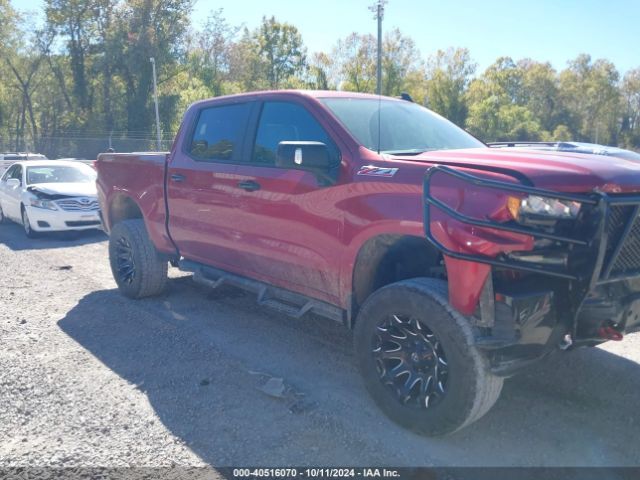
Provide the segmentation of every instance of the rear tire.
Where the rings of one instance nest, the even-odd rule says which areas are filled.
[[[168,262],[161,257],[150,240],[143,221],[139,219],[130,219],[117,223],[111,231],[109,241],[109,250],[110,264],[113,276],[121,293],[127,297],[137,299],[161,294],[166,287],[168,276]]]
[[[357,319],[354,338],[357,361],[366,386],[375,401],[387,416],[406,428],[431,436],[450,434],[472,423],[484,415],[498,399],[504,380],[492,374],[487,359],[473,344],[473,335],[470,323],[447,303],[447,282],[428,278],[419,278],[394,283],[375,292],[364,302]]]

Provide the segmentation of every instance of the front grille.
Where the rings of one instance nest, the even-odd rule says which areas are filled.
[[[640,272],[640,217],[632,218],[636,208],[632,206],[614,206],[611,207],[607,226],[608,242],[607,253],[605,257],[605,265],[609,265],[612,260],[613,262],[610,274],[612,277],[631,274],[629,273]],[[623,236],[629,221],[633,222],[629,234],[625,237],[623,245],[621,246],[617,255],[615,253]]]
[[[86,199],[69,199],[59,200],[55,203],[62,209],[66,211],[95,211],[99,210],[99,204],[97,200],[88,198]]]
[[[65,224],[69,227],[78,227],[91,226],[95,226],[100,225],[100,221],[66,221]]]

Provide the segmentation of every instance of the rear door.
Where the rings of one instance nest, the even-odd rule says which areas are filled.
[[[169,160],[167,175],[167,192],[169,212],[169,231],[181,254],[186,258],[222,268],[229,269],[238,263],[236,252],[238,233],[235,228],[236,211],[238,200],[236,165],[245,156],[244,135],[254,103],[250,101],[205,104],[188,119],[182,143],[175,146],[173,155]]]
[[[340,161],[340,152],[330,135],[309,110],[299,102],[275,100],[261,103],[255,138],[251,143],[249,161],[239,165],[236,171],[240,208],[235,216],[234,225],[239,234],[238,248],[242,257],[242,267],[248,276],[259,278],[274,284],[318,298],[334,302],[339,298],[338,274],[339,270],[338,260],[341,249],[342,214],[336,203],[340,197],[339,186],[322,186],[314,174],[299,170],[276,168],[275,161],[278,143],[282,141],[318,141],[327,144],[337,166]]]

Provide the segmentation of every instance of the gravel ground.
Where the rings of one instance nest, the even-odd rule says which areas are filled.
[[[340,326],[316,317],[295,321],[257,307],[252,297],[231,288],[211,292],[194,284],[189,277],[172,269],[168,291],[162,297],[133,302],[118,295],[108,267],[106,237],[100,233],[86,233],[74,239],[51,237],[27,241],[17,224],[0,225],[0,467],[17,466],[70,467],[282,465],[504,466],[640,466],[640,450],[637,446],[640,416],[640,335],[631,335],[623,342],[559,355],[506,382],[502,397],[490,413],[472,426],[447,438],[430,439],[407,432],[382,416],[365,391],[353,364],[350,333]]]

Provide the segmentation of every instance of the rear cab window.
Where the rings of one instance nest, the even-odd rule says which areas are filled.
[[[251,103],[241,103],[207,107],[201,110],[190,140],[186,149],[189,155],[196,161],[227,162],[234,162],[240,159],[242,145],[251,108]]]

